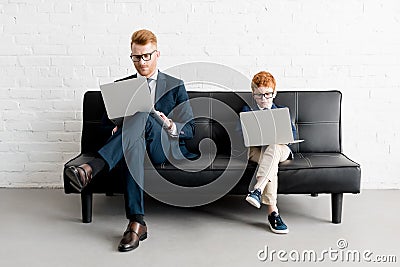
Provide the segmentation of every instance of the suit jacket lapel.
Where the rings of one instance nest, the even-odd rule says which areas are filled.
[[[165,94],[166,88],[166,79],[165,75],[161,72],[159,72],[157,78],[156,89],[155,96],[156,110],[157,108],[159,99]]]
[[[155,109],[160,111],[161,107],[160,106],[162,105],[161,101],[158,101],[165,95],[163,94],[169,93],[166,91],[171,89],[172,88],[167,88],[166,83],[166,77],[163,72],[159,72],[157,78],[156,90],[155,97]],[[179,139],[177,138],[168,138],[170,146],[169,148],[171,152],[173,158],[176,159],[181,160],[179,159],[184,159],[185,157],[182,153],[180,148]]]
[[[257,104],[253,104],[251,107],[251,108],[253,111],[260,110]]]

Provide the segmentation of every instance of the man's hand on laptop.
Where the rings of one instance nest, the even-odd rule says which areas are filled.
[[[112,133],[110,134],[114,135],[118,129],[118,126],[116,126],[112,129]]]
[[[157,111],[156,111],[160,117],[164,120],[164,126],[167,130],[171,130],[173,126],[174,122],[170,119],[166,117],[164,113]]]

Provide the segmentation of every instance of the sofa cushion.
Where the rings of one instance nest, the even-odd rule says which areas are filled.
[[[295,158],[281,163],[279,167],[279,178],[278,193],[295,193],[299,194],[304,193],[360,193],[360,165],[351,160],[341,153],[295,153]]]

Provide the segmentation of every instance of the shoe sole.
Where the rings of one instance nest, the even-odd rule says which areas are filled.
[[[253,206],[257,208],[260,208],[261,206],[261,204],[256,200],[252,197],[248,196],[246,197],[246,201],[252,205]]]
[[[69,183],[71,187],[72,187],[80,193],[82,192],[82,189],[80,188],[72,182],[70,180]]]
[[[133,250],[137,248],[138,247],[139,247],[140,242],[138,242],[138,245],[136,246],[131,247],[127,248],[122,247],[118,247],[118,251],[123,252],[128,252]],[[145,233],[141,236],[139,237],[139,241],[141,241],[145,240],[147,237],[147,232]]]
[[[73,166],[67,168],[65,172],[66,176],[69,180],[70,185],[76,189],[77,191],[81,192],[83,188],[79,178],[79,173],[77,169]]]
[[[285,234],[289,233],[289,229],[283,230],[277,230],[272,227],[270,223],[268,223],[270,229],[273,233],[280,234]]]

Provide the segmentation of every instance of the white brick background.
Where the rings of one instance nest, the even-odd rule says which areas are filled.
[[[343,111],[342,116],[344,153],[362,165],[362,188],[400,188],[400,174],[396,170],[400,163],[400,124],[398,118],[400,99],[400,0],[325,0],[235,1],[200,0],[176,1],[124,0],[91,1],[67,0],[0,0],[0,187],[58,187],[62,185],[61,175],[64,162],[79,153],[80,141],[82,94],[88,90],[98,90],[98,85],[135,72],[129,58],[130,34],[137,29],[148,28],[157,33],[161,55],[159,66],[161,70],[184,62],[205,61],[223,64],[235,69],[250,77],[260,70],[267,70],[275,75],[280,90],[309,89],[313,90],[338,89],[343,93]]]

